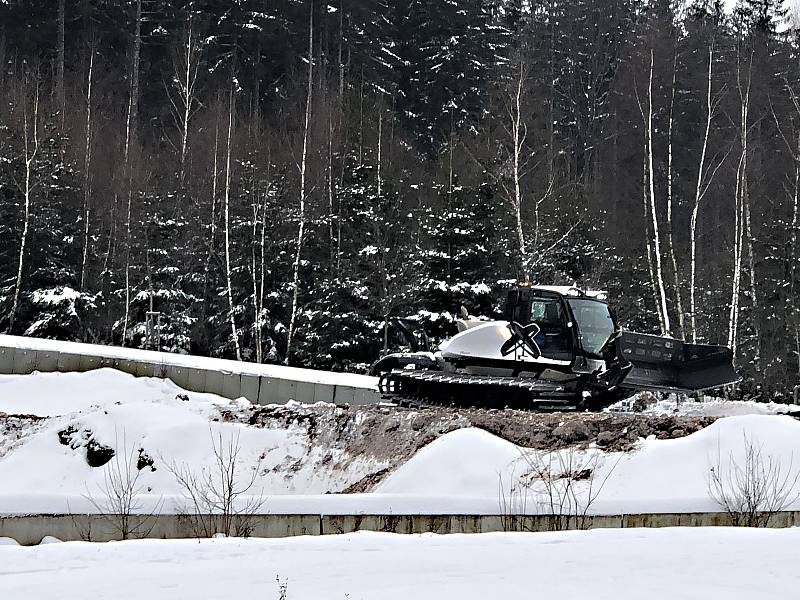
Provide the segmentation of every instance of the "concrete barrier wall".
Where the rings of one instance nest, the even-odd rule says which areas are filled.
[[[117,369],[136,376],[168,378],[181,387],[190,391],[212,393],[232,399],[244,397],[254,403],[265,404],[282,404],[292,400],[305,403],[324,402],[343,404],[371,404],[381,401],[380,394],[374,389],[269,376],[248,373],[245,367],[242,372],[236,372],[228,368],[220,370],[169,363],[170,354],[163,354],[163,361],[120,358],[58,350],[39,350],[0,345],[0,374],[29,374],[35,371],[46,372],[82,372],[105,367]],[[70,344],[64,343],[65,348],[69,348]]]
[[[348,533],[364,530],[407,534],[420,533],[481,533],[511,531],[544,532],[553,530],[553,517],[546,515],[276,515],[253,515],[245,521],[247,534],[253,537],[275,538],[302,535],[323,535]],[[119,519],[113,516],[101,515],[28,515],[0,517],[0,537],[11,537],[23,545],[36,545],[46,536],[53,536],[63,541],[81,540],[102,542],[121,539]],[[658,514],[602,515],[587,516],[583,527],[588,529],[609,528],[726,526],[730,523],[725,513],[663,513]],[[151,517],[132,517],[133,538],[144,537],[162,539],[173,539],[202,537],[191,518],[179,515],[158,515]],[[768,527],[780,528],[800,525],[800,511],[787,511],[773,514]],[[576,529],[574,520],[570,520],[569,528]]]

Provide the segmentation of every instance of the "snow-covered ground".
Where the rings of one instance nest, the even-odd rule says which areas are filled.
[[[602,486],[588,512],[598,514],[623,514],[653,512],[712,512],[720,509],[708,494],[708,475],[712,467],[727,467],[732,463],[745,465],[745,437],[760,445],[765,460],[771,457],[783,467],[784,473],[800,471],[800,422],[788,416],[749,415],[719,419],[710,426],[684,438],[669,440],[643,439],[637,449],[629,453],[605,453],[594,448],[584,451],[564,450],[551,453],[524,450],[487,432],[476,429],[464,429],[452,432],[428,445],[378,485],[376,493],[430,497],[432,509],[438,498],[473,498],[474,504],[491,513],[496,512],[500,485],[508,498],[512,491],[523,495],[515,500],[515,508],[534,512],[544,509],[536,502],[549,501],[541,486],[528,475],[533,462],[540,468],[546,464],[554,476],[562,475],[571,465],[575,472],[591,467],[593,490]],[[577,483],[577,490],[588,495],[589,481]],[[800,510],[800,500],[790,505]]]
[[[110,447],[136,464],[141,456],[152,460],[154,465],[142,468],[139,480],[143,511],[158,505],[167,513],[176,509],[184,492],[171,471],[187,466],[197,473],[212,466],[215,447],[239,440],[238,466],[245,480],[257,469],[257,480],[251,491],[256,495],[321,494],[338,491],[387,465],[369,458],[337,455],[316,444],[301,427],[261,428],[220,421],[220,408],[234,411],[248,403],[243,399],[232,401],[215,395],[187,392],[169,381],[156,378],[139,378],[111,369],[101,369],[85,373],[41,373],[0,376],[0,412],[52,417],[16,443],[5,445],[0,438],[0,513],[91,511],[91,497],[101,499],[109,465],[92,468],[87,461],[87,447],[92,443]]]
[[[141,510],[173,511],[179,508],[184,494],[172,471],[184,465],[199,474],[213,462],[214,440],[239,440],[239,471],[246,480],[255,472],[254,494],[265,498],[264,510],[271,513],[382,514],[496,514],[503,511],[499,496],[515,495],[515,510],[542,511],[541,482],[530,476],[531,462],[551,464],[554,477],[560,474],[566,461],[590,467],[594,478],[576,484],[580,493],[586,493],[589,485],[604,484],[589,512],[601,514],[707,511],[719,509],[707,493],[710,467],[743,461],[745,436],[762,446],[763,455],[781,463],[785,470],[800,469],[800,422],[789,416],[751,415],[723,418],[694,434],[671,440],[642,439],[632,453],[603,452],[593,446],[581,451],[565,450],[554,453],[529,451],[480,429],[466,428],[446,433],[417,452],[376,485],[364,488],[367,493],[341,494],[343,490],[398,463],[385,455],[372,455],[368,447],[353,454],[341,447],[327,447],[318,430],[293,422],[259,428],[240,421],[227,422],[223,416],[247,408],[246,400],[232,401],[209,394],[186,392],[166,379],[138,378],[106,368],[86,373],[53,373],[0,377],[0,413],[40,415],[48,419],[27,422],[26,429],[5,437],[0,425],[0,514],[52,513],[92,511],[91,498],[102,499],[105,477],[113,462],[94,468],[86,461],[92,446],[113,447],[120,457],[153,461],[142,469],[139,477]],[[728,403],[733,413],[741,410],[736,403]]]
[[[800,529],[676,528],[668,529],[602,530],[530,534],[520,533],[465,535],[403,535],[363,532],[345,535],[275,539],[231,539],[121,542],[105,544],[74,542],[31,547],[0,546],[0,598],[35,600],[57,597],[61,600],[96,598],[171,600],[178,598],[280,598],[279,585],[285,585],[288,600],[346,599],[419,600],[510,598],[591,598],[595,600],[674,600],[679,599],[770,600],[796,597],[800,579],[796,564]]]
[[[706,397],[701,401],[686,398],[682,395],[670,394],[663,398],[657,400],[650,392],[642,393],[649,401],[641,413],[648,415],[676,415],[696,417],[704,416],[717,417],[748,415],[752,414],[767,415],[800,413],[800,406],[773,402],[731,401],[716,397]],[[608,408],[608,412],[633,412],[639,394],[631,398],[617,403]]]

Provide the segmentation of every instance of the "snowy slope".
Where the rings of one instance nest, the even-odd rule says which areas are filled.
[[[605,514],[648,512],[702,512],[720,510],[708,494],[708,472],[716,464],[728,465],[730,460],[744,465],[744,436],[761,444],[764,457],[772,456],[781,462],[785,470],[800,470],[800,422],[788,416],[750,415],[720,419],[710,426],[684,438],[669,440],[643,440],[636,451],[620,455],[616,453],[605,454],[595,449],[575,453],[574,461],[596,465],[595,482],[606,481],[590,512]],[[477,505],[486,506],[492,501],[497,505],[500,484],[508,495],[511,488],[518,489],[530,467],[522,455],[527,451],[481,430],[464,429],[445,435],[423,449],[383,481],[376,490],[380,494],[406,494],[422,498],[473,497]],[[533,486],[530,499],[542,501],[541,487]],[[535,502],[528,502],[529,511],[536,512]],[[539,457],[546,457],[547,453],[538,452]],[[794,507],[800,509],[800,502],[795,502]],[[563,457],[571,451],[561,451]],[[586,490],[586,483],[578,488]],[[554,459],[552,464],[563,464]]]
[[[155,378],[137,378],[108,368],[85,373],[38,373],[26,376],[3,376],[0,380],[0,412],[54,416],[0,456],[0,513],[88,511],[92,506],[85,496],[100,497],[109,465],[93,468],[87,462],[87,443],[91,442],[115,449],[122,458],[137,463],[140,453],[153,460],[153,467],[141,469],[140,482],[143,511],[157,505],[171,513],[184,493],[170,468],[188,465],[197,473],[213,464],[214,440],[222,439],[223,444],[239,440],[238,465],[244,481],[257,469],[257,480],[251,492],[259,496],[300,493],[321,494],[337,491],[388,465],[381,461],[333,454],[313,443],[304,428],[290,426],[272,429],[219,421],[219,408],[235,409],[247,404],[246,400],[231,401],[214,395],[187,392],[168,381]]]
[[[669,529],[602,530],[531,534],[521,533],[466,535],[401,535],[361,532],[356,534],[278,539],[229,539],[162,541],[134,541],[103,544],[74,542],[31,547],[0,546],[0,598],[80,600],[99,598],[163,600],[217,598],[279,598],[279,584],[286,584],[286,597],[292,600],[344,599],[419,600],[514,598],[591,598],[595,600],[667,600],[683,599],[768,600],[796,597],[800,579],[796,566],[800,529],[673,528]]]

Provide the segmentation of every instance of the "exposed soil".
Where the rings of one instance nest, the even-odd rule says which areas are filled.
[[[672,439],[685,436],[713,423],[714,417],[657,416],[628,413],[537,413],[525,411],[481,409],[450,409],[443,407],[405,408],[384,405],[366,406],[301,405],[291,404],[284,406],[256,406],[237,411],[223,411],[222,420],[242,422],[257,427],[300,427],[305,429],[313,443],[325,448],[333,461],[340,462],[343,457],[372,457],[391,466],[373,474],[344,490],[350,493],[371,491],[392,469],[404,462],[421,448],[448,432],[465,427],[478,427],[521,446],[543,450],[553,450],[568,447],[584,447],[593,444],[610,451],[630,451],[640,438]]]
[[[0,458],[8,452],[14,447],[23,439],[39,428],[47,418],[34,415],[10,415],[0,411]]]
[[[345,489],[348,493],[369,492],[389,473],[425,446],[446,433],[465,427],[478,427],[523,447],[546,450],[595,445],[609,451],[629,451],[642,438],[670,439],[686,436],[713,423],[715,417],[700,417],[627,413],[541,413],[513,410],[478,409],[454,409],[443,407],[403,408],[391,405],[337,406],[327,404],[305,405],[292,403],[282,406],[262,406],[238,407],[221,411],[219,419],[262,428],[297,428],[303,431],[318,454],[319,463],[337,470],[358,459],[375,459],[376,471]],[[7,415],[0,412],[0,457],[41,427],[47,419],[28,415]],[[74,433],[64,430],[62,444],[73,442]],[[102,464],[110,457],[103,455],[96,461]],[[140,468],[148,466],[146,456]]]

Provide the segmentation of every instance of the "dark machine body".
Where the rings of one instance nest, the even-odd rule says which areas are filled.
[[[739,379],[732,365],[732,352],[725,346],[691,344],[672,338],[629,332],[621,329],[602,292],[585,292],[573,287],[520,285],[509,291],[503,321],[483,321],[466,318],[458,321],[459,333],[441,345],[438,352],[412,352],[387,355],[373,365],[370,373],[380,376],[380,389],[386,398],[400,401],[465,406],[529,408],[543,410],[598,410],[642,390],[671,391],[690,393],[734,383]]]

